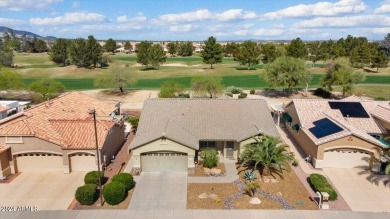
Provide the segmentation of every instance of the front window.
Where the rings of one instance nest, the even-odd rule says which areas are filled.
[[[209,148],[215,148],[216,144],[216,142],[214,141],[200,141],[200,149]]]

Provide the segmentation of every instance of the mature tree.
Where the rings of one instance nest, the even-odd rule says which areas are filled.
[[[131,53],[133,48],[132,44],[128,41],[126,41],[124,47],[124,48],[126,52]]]
[[[261,51],[257,43],[247,40],[249,41],[244,41],[239,47],[234,54],[234,59],[237,61],[242,65],[247,65],[248,70],[250,70],[252,64],[258,64],[260,59]]]
[[[192,78],[191,82],[191,86],[192,90],[195,94],[202,95],[206,94],[207,95],[211,98],[215,97],[223,92],[222,80],[220,77],[212,76],[208,76],[210,75],[206,76],[197,76]]]
[[[87,56],[90,62],[95,68],[97,65],[102,59],[103,52],[102,47],[92,35],[90,35],[86,41],[86,48]]]
[[[168,53],[172,56],[173,56],[177,53],[177,49],[178,49],[177,43],[171,42],[170,41],[167,45]]]
[[[322,58],[322,54],[320,48],[321,43],[319,41],[316,41],[308,43],[309,57],[309,58],[313,63],[314,64]]]
[[[364,75],[359,72],[355,72],[349,65],[349,61],[345,58],[340,58],[335,60],[327,63],[327,72],[325,76],[322,81],[323,86],[327,88],[327,89],[331,91],[333,85],[338,85],[342,87],[342,91],[344,97],[346,93],[346,92],[351,90],[353,87],[353,85],[358,83],[364,79]]]
[[[58,64],[63,64],[61,65],[66,66],[68,63],[68,46],[70,45],[70,41],[62,38],[57,38],[53,44],[49,53],[49,59]]]
[[[23,87],[24,86],[23,81],[21,75],[10,69],[6,68],[0,68],[0,90],[10,90],[19,89]]]
[[[183,85],[175,82],[173,81],[165,81],[165,82],[161,84],[160,93],[159,91],[158,97],[161,98],[175,98],[185,90]]]
[[[91,64],[90,60],[87,55],[87,48],[85,39],[81,38],[76,38],[71,44],[69,48],[69,52],[70,58],[72,63],[78,67],[89,67]]]
[[[44,97],[48,98],[54,96],[56,96],[64,91],[65,89],[64,85],[57,81],[52,79],[43,79],[32,82],[30,85],[30,90],[31,90],[42,95]]]
[[[349,60],[353,67],[360,68],[362,68],[371,64],[377,51],[378,45],[377,43],[371,43],[367,42],[362,44],[361,44],[352,50],[350,56]]]
[[[377,69],[376,72],[378,72],[378,67],[379,68],[385,68],[387,67],[389,62],[389,58],[384,50],[380,50],[376,52],[375,56],[374,56],[372,61],[371,66],[372,67]]]
[[[380,49],[385,51],[388,57],[390,58],[390,33],[388,33],[386,37],[380,42],[379,47]]]
[[[152,66],[155,67],[159,68],[160,65],[166,62],[166,52],[165,52],[160,44],[153,44],[149,50],[149,54],[148,57],[150,61],[149,61]]]
[[[262,62],[266,64],[266,63],[270,63],[274,61],[279,55],[277,48],[277,46],[273,43],[264,43],[266,44],[261,44]]]
[[[287,88],[288,94],[290,96],[292,89],[303,83],[308,83],[310,79],[310,73],[306,69],[304,60],[287,56],[277,58],[272,64],[267,65],[265,75],[264,73],[265,79],[270,87],[283,87]]]
[[[0,67],[11,67],[13,64],[13,52],[12,50],[7,48],[3,45],[0,45]]]
[[[147,70],[149,67],[150,61],[149,56],[150,50],[152,46],[152,43],[147,41],[142,41],[136,45],[137,49],[136,53],[137,57],[137,63],[139,63],[146,66]]]
[[[178,55],[183,56],[192,56],[192,55],[194,51],[194,47],[192,42],[188,41],[186,42],[182,42],[179,44],[178,51]]]
[[[233,42],[231,43],[227,43],[227,44],[223,46],[223,52],[225,57],[232,57],[235,52],[239,47],[239,45],[237,43]]]
[[[115,53],[116,47],[117,49],[117,45],[116,41],[111,38],[109,38],[106,42],[104,46],[105,51],[112,53]]]
[[[33,51],[38,53],[47,52],[48,50],[48,48],[46,42],[42,40],[35,37],[33,40]]]
[[[219,63],[221,63],[223,58],[222,47],[221,45],[216,42],[216,38],[212,36],[210,36],[207,41],[204,41],[204,45],[200,55],[203,59],[203,62],[206,64],[210,64],[210,68],[213,69],[213,65]]]
[[[296,58],[300,58],[305,59],[307,55],[307,49],[305,43],[299,38],[295,38],[297,39],[292,40],[290,44],[287,48],[287,56],[290,56]]]
[[[124,92],[124,88],[125,86],[134,84],[137,81],[131,73],[129,68],[122,68],[116,67],[118,68],[114,68],[110,71],[97,76],[95,80],[95,86],[101,87],[112,88],[118,88],[123,95]]]
[[[288,145],[281,143],[279,138],[270,136],[262,136],[261,139],[254,138],[255,142],[254,143],[246,144],[243,151],[240,156],[240,160],[242,160],[242,166],[246,165],[250,166],[254,169],[262,169],[261,174],[264,175],[269,175],[273,173],[282,174],[284,170],[290,170],[289,163],[294,160],[294,154],[287,151]]]

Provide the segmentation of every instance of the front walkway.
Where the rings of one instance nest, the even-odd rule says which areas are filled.
[[[187,203],[187,172],[144,172],[139,176],[135,176],[136,185],[135,190],[130,203],[128,209],[137,210],[152,210],[156,209],[173,210],[186,209]]]
[[[226,176],[220,177],[212,177],[214,176],[206,177],[208,176],[200,177],[188,177],[188,183],[231,183],[238,179],[239,177],[237,173],[236,167],[235,165],[236,161],[234,160],[224,159],[223,162],[225,166],[226,172]]]

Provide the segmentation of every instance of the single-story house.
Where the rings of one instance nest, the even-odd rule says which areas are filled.
[[[207,148],[213,148],[217,150],[222,157],[230,159],[237,159],[244,145],[255,141],[253,138],[260,135],[279,136],[265,100],[235,99],[159,99],[147,99],[144,104],[136,134],[129,147],[132,153],[134,160],[134,168],[144,171],[185,171],[194,167],[198,157],[198,151]]]
[[[120,115],[120,104],[109,104],[98,100],[80,92],[69,92],[51,100],[42,103],[0,121],[0,177],[7,176],[12,173],[32,171],[62,171],[65,173],[69,173],[73,171],[88,171],[97,169],[95,132],[93,115],[89,113],[91,108],[96,110],[96,125],[101,164],[107,164],[110,160],[111,156],[116,154],[124,141],[124,126],[122,117],[116,115]]]
[[[371,170],[373,165],[379,158],[380,154],[383,150],[388,148],[389,135],[390,123],[390,108],[389,101],[380,101],[364,100],[354,96],[341,100],[307,99],[295,99],[284,106],[285,111],[284,118],[287,129],[298,143],[306,155],[311,157],[312,162],[315,168],[331,167],[348,168],[369,166]]]

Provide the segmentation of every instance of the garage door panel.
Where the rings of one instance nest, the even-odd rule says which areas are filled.
[[[150,155],[143,155],[141,158],[141,163],[142,171],[145,172],[186,172],[187,170],[187,164],[188,156],[176,154],[152,154]]]
[[[16,157],[17,167],[19,172],[30,172],[49,171],[63,171],[63,160],[62,156],[54,155],[48,155],[37,154],[33,155],[21,156]]]
[[[79,154],[75,155],[72,155],[70,158],[70,163],[71,171],[89,171],[96,170],[97,168],[95,156],[87,154]]]
[[[357,151],[340,151],[335,150],[331,151],[327,151],[324,153],[323,166],[324,167],[348,168],[352,168],[364,166],[368,166],[369,164],[370,156],[369,154]]]

